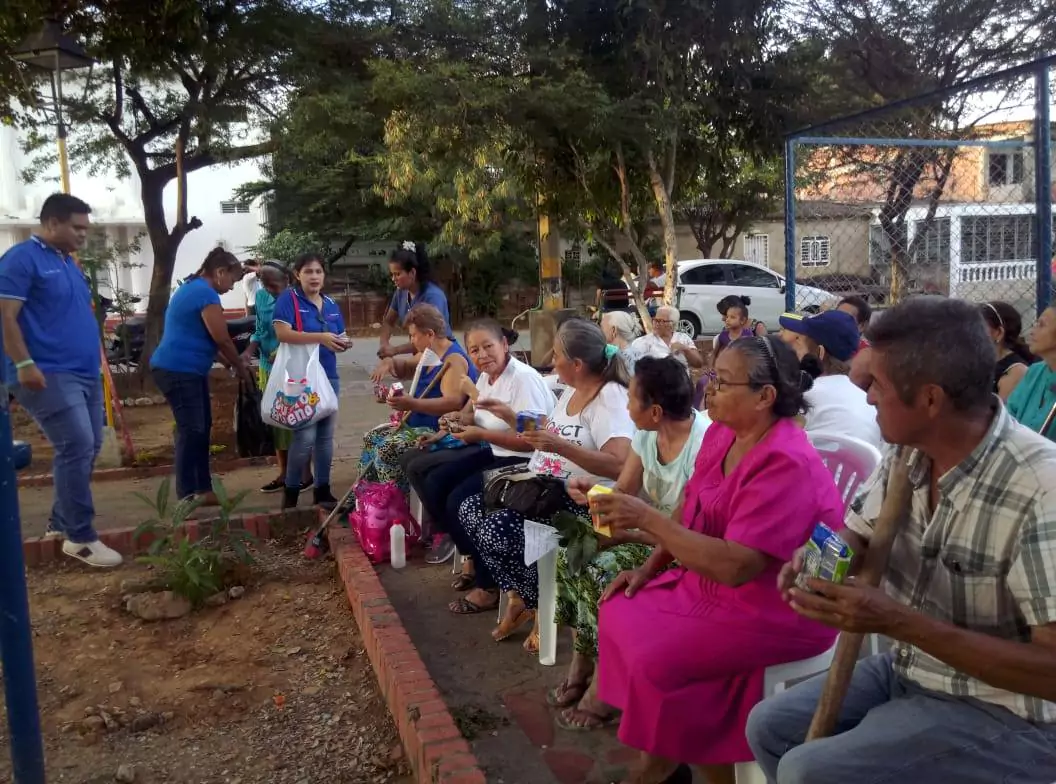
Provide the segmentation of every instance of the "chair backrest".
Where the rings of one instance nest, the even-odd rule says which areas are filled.
[[[846,509],[850,505],[859,486],[867,480],[878,467],[882,459],[881,452],[868,443],[852,437],[841,434],[820,432],[814,432],[807,435],[832,474]]]

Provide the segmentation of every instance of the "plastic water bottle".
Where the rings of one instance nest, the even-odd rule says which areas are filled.
[[[398,569],[404,568],[406,564],[406,532],[404,526],[396,522],[390,529],[390,559],[392,567]]]

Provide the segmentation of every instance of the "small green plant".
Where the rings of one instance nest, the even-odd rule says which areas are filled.
[[[559,533],[561,546],[565,548],[566,563],[569,575],[573,577],[578,576],[584,567],[591,562],[599,550],[598,539],[589,521],[570,512],[564,511],[555,514],[552,519],[552,523]]]
[[[186,527],[194,512],[202,506],[202,498],[190,498],[173,501],[171,497],[171,480],[166,476],[153,499],[139,493],[135,494],[155,513],[134,531],[134,540],[148,535],[152,537],[147,553],[140,561],[155,567],[159,573],[159,583],[198,606],[224,588],[224,579],[234,563],[251,564],[254,559],[249,547],[255,539],[244,530],[231,527],[233,516],[248,494],[246,490],[231,496],[217,477],[213,479],[212,487],[219,503],[208,530],[195,541],[189,539]]]

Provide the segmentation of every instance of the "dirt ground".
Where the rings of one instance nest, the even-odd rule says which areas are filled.
[[[410,783],[409,769],[331,562],[305,562],[296,551],[262,544],[257,572],[244,597],[175,621],[143,623],[121,609],[122,587],[150,576],[145,566],[127,567],[112,573],[91,572],[77,565],[31,570],[29,579],[40,706],[44,730],[49,781],[76,784],[112,782],[120,769],[140,784],[163,782],[194,784],[311,784]],[[8,754],[0,754],[0,782],[12,781]],[[0,704],[0,748],[7,748],[6,717]]]
[[[124,400],[153,400],[154,404],[122,407],[124,422],[130,433],[136,454],[135,465],[145,466],[171,463],[173,455],[173,418],[169,407],[149,379],[144,383],[136,374],[116,374],[114,378],[119,397]],[[214,457],[220,460],[237,457],[234,430],[234,410],[239,384],[223,369],[211,371],[210,383],[213,419],[212,442]],[[13,438],[31,443],[34,459],[27,473],[50,473],[53,451],[52,447],[31,417],[17,404],[10,407]]]

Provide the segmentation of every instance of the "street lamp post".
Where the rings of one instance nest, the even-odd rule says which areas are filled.
[[[33,656],[32,637],[21,535],[21,528],[6,385],[0,382],[0,653],[7,710],[11,757],[15,784],[45,784],[44,755]],[[94,62],[80,46],[64,35],[57,23],[48,23],[41,32],[24,41],[12,54],[15,59],[51,73],[52,98],[54,103],[63,191],[69,193],[69,170],[66,146],[66,130],[62,109],[62,72],[68,69],[90,67]]]
[[[67,147],[67,130],[63,113],[63,72],[89,68],[89,82],[95,61],[79,43],[63,33],[59,22],[47,21],[41,31],[24,40],[12,53],[13,58],[39,71],[49,73],[55,115],[62,191],[67,194],[70,190],[70,177]]]

